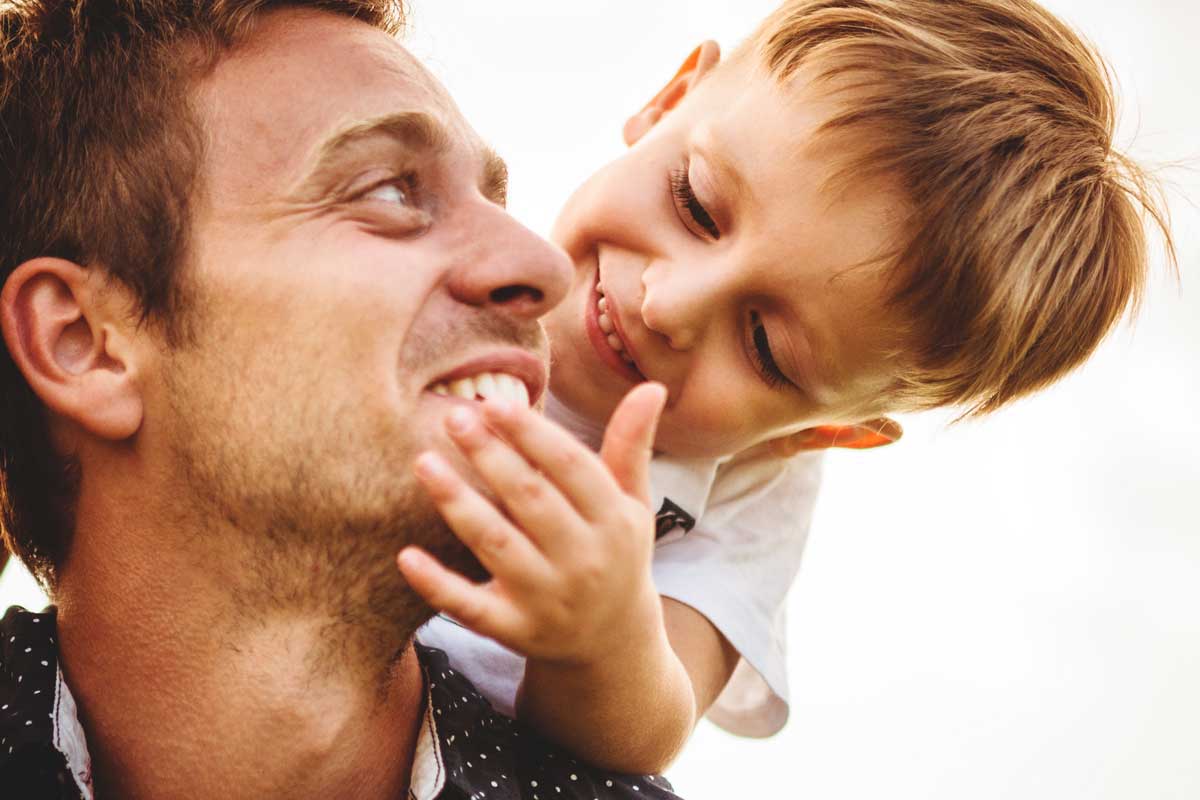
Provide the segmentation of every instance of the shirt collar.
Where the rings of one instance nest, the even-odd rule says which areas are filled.
[[[22,796],[34,798],[42,796],[92,798],[91,767],[85,736],[78,719],[76,704],[59,668],[55,607],[39,613],[13,606],[0,621],[0,784],[24,789]]]

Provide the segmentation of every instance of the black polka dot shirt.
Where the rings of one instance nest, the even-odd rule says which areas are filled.
[[[0,797],[27,800],[90,800],[91,794],[86,755],[72,700],[64,690],[58,666],[54,610],[35,614],[14,606],[0,621]]]
[[[423,727],[416,747],[411,788],[405,800],[619,800],[623,799],[678,800],[663,777],[607,772],[579,762],[520,723],[494,711],[466,678],[452,669],[443,651],[418,645],[416,649],[426,680],[427,704]],[[54,608],[36,614],[14,606],[0,623],[0,797],[27,800],[92,800],[89,759],[73,703],[58,670]]]
[[[418,757],[436,741],[437,758],[423,759],[414,771],[412,800],[577,800],[604,800],[619,798],[651,798],[661,800],[677,798],[666,779],[656,776],[620,774],[601,770],[582,763],[521,724],[495,711],[466,678],[452,669],[443,651],[416,645],[426,677],[429,698],[426,727],[418,747]],[[440,774],[433,777],[421,771],[421,766],[434,765]],[[421,794],[425,790],[434,788],[440,780],[443,789],[441,794]]]

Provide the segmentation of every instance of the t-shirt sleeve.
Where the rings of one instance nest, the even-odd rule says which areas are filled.
[[[735,735],[764,738],[778,732],[787,721],[789,696],[786,663],[786,595],[798,572],[821,480],[822,454],[804,453],[785,460],[764,455],[735,458],[718,469],[704,513],[690,532],[665,537],[656,549],[653,570],[658,592],[698,610],[727,638],[741,656],[732,678],[707,714],[711,721]]]

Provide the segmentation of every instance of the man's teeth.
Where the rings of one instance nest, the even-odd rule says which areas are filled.
[[[433,393],[440,396],[451,396],[471,400],[503,399],[529,408],[530,398],[525,382],[515,377],[504,373],[483,373],[473,377],[461,379],[447,383],[439,383],[430,388]]]
[[[598,283],[596,287],[600,296],[597,304],[598,314],[597,320],[600,328],[606,335],[606,340],[612,349],[628,364],[634,366],[634,361],[625,351],[623,341],[617,336],[615,325],[608,314],[608,302],[603,293],[602,286]]]

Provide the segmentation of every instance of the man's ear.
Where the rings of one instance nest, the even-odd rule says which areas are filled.
[[[52,412],[71,421],[96,436],[115,441],[131,437],[141,425],[143,410],[141,395],[136,384],[132,344],[128,337],[129,324],[116,324],[121,317],[111,290],[104,289],[104,276],[62,259],[40,258],[23,263],[8,278],[0,295],[0,322],[8,352],[37,396]]]
[[[888,445],[900,439],[903,434],[901,426],[890,418],[880,418],[852,425],[818,426],[776,439],[768,443],[772,451],[779,456],[787,457],[801,452],[834,448],[859,449],[869,449]]]
[[[721,62],[720,46],[715,41],[706,41],[690,54],[672,80],[639,112],[627,121],[623,133],[625,142],[628,146],[632,146],[651,130],[666,113],[676,107],[681,100],[715,67]]]

